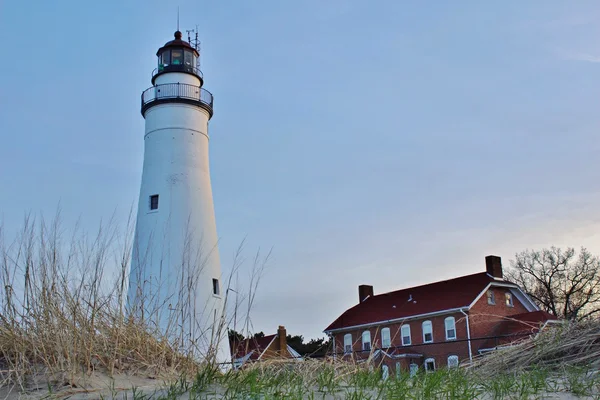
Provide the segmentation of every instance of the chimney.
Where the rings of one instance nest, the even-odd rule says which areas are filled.
[[[371,297],[374,295],[373,286],[369,285],[359,285],[358,289],[359,291],[359,303],[362,303],[367,297]]]
[[[485,257],[486,263],[486,272],[490,275],[496,278],[502,279],[503,275],[501,259],[499,256],[490,255]]]
[[[287,346],[287,340],[286,335],[287,335],[285,327],[280,325],[278,328],[278,333],[277,331],[279,343],[279,353],[281,357],[284,357],[288,355]]]

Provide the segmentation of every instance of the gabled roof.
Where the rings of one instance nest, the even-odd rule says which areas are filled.
[[[467,308],[482,292],[490,283],[494,283],[512,286],[517,288],[517,286],[508,281],[496,279],[485,272],[474,274],[414,287],[399,290],[372,296],[362,302],[347,310],[324,330],[325,332],[355,326],[400,319],[447,310],[462,308]]]
[[[236,341],[234,340],[230,341],[230,348],[233,359],[243,358],[253,360],[257,360],[268,347],[278,334],[274,334],[258,338],[251,338],[240,341]]]

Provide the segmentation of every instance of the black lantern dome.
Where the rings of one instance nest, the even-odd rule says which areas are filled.
[[[158,59],[158,67],[154,72],[152,78],[153,85],[156,78],[163,73],[172,72],[179,72],[188,73],[194,75],[200,79],[200,87],[203,83],[202,73],[197,66],[197,61],[199,57],[199,53],[189,42],[182,40],[182,34],[179,30],[174,33],[175,39],[168,42],[156,52]]]

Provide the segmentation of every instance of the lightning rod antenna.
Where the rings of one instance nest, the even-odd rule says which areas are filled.
[[[177,31],[179,31],[179,7],[178,5],[177,12]]]

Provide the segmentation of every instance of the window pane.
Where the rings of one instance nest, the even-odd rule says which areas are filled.
[[[424,364],[425,366],[425,370],[429,372],[435,370],[435,361],[433,358],[429,358],[425,360]]]
[[[173,65],[182,65],[183,63],[183,51],[180,49],[175,49],[171,50],[171,61]]]
[[[363,350],[367,350],[367,351],[371,349],[371,342],[370,331],[364,331],[362,335],[362,338]]]
[[[158,209],[159,197],[158,195],[153,195],[151,196],[150,197],[150,210],[154,210]]]
[[[170,58],[170,50],[165,50],[161,55],[161,60],[160,62],[165,66],[169,65],[171,61]]]
[[[423,341],[426,342],[430,342],[433,340],[432,331],[432,326],[431,321],[424,321],[422,325],[423,337]]]
[[[457,367],[459,363],[458,356],[454,355],[452,355],[448,357],[447,364],[448,368],[450,368]]]
[[[410,327],[409,325],[403,325],[401,329],[402,339],[402,344],[406,346],[411,344],[411,340]]]
[[[454,317],[449,317],[445,319],[446,338],[449,339],[455,339],[456,337],[455,325],[455,321]]]
[[[220,294],[220,290],[219,283],[218,279],[213,279],[213,293],[214,295],[218,295]]]
[[[344,335],[344,351],[347,353],[351,353],[352,351],[352,336],[351,334],[348,334]]]
[[[382,343],[382,347],[386,348],[391,346],[391,341],[390,330],[389,328],[385,328],[381,330]]]
[[[189,51],[185,51],[184,54],[185,59],[184,57],[185,66],[190,68],[194,67],[193,62],[193,53]]]

